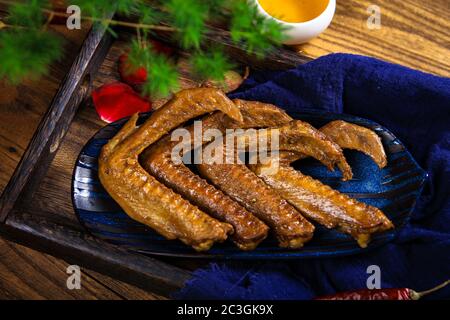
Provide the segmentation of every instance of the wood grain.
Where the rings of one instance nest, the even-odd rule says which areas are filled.
[[[112,299],[163,299],[165,297],[153,294],[123,282],[121,282],[81,266],[81,290],[69,290],[66,285],[66,280],[68,276],[66,272],[69,263],[60,259],[56,259],[48,254],[41,253],[13,242],[0,240],[0,298],[5,299]]]
[[[67,275],[65,271],[69,263],[23,246],[0,238],[0,299],[138,299],[160,299],[164,297],[148,293],[136,287],[97,273],[82,266],[82,290],[68,290],[66,286]],[[61,26],[51,26],[55,32],[65,38],[64,59],[52,65],[49,74],[38,81],[27,80],[18,86],[12,86],[4,82],[0,83],[0,153],[0,190],[3,190],[12,174],[40,121],[76,56],[79,48],[87,33],[89,26],[78,32],[71,32]],[[69,209],[71,201],[65,201]],[[71,159],[65,159],[70,163]]]
[[[46,254],[39,253],[33,250],[11,242],[1,241],[0,244],[1,257],[0,262],[0,295],[2,298],[15,299],[26,297],[32,299],[92,299],[96,298],[103,299],[121,299],[120,295],[116,294],[110,290],[105,290],[104,286],[89,275],[89,271],[82,270],[82,290],[69,290],[66,285],[67,275],[65,271],[69,264],[61,260],[57,260]]]
[[[9,212],[20,195],[30,195],[34,190],[34,185],[40,181],[54,155],[63,139],[68,128],[78,107],[90,90],[90,83],[89,78],[91,70],[96,71],[99,63],[105,56],[110,44],[104,43],[111,41],[111,36],[106,32],[106,28],[97,28],[96,32],[89,33],[61,85],[55,95],[49,107],[38,126],[32,138],[11,179],[4,189],[0,201],[0,222],[4,222]],[[114,13],[110,13],[106,18],[111,18]],[[24,198],[25,202],[30,198]]]
[[[317,38],[295,48],[301,53],[314,58],[322,56],[326,54],[340,52],[367,55],[427,72],[448,77],[450,76],[450,2],[446,0],[425,1],[417,0],[394,1],[386,0],[337,0],[336,14],[329,28]],[[381,28],[372,30],[367,27],[367,21],[369,14],[366,9],[373,4],[379,6],[381,14]]]
[[[312,41],[295,49],[313,58],[332,52],[345,52],[369,55],[443,76],[450,76],[449,46],[450,40],[449,5],[448,0],[441,0],[429,2],[414,0],[401,1],[377,0],[372,1],[338,0],[336,15],[329,29]],[[65,270],[69,263],[0,238],[0,298],[67,299],[120,299],[125,298],[160,299],[160,295],[151,293],[90,270],[82,265],[83,274],[86,278],[86,290],[76,291],[67,290],[65,283],[67,276]],[[64,60],[52,66],[50,74],[38,82],[27,81],[16,88],[0,83],[0,164],[0,191],[4,188],[27,144],[75,56],[86,31],[77,34],[55,27],[69,41]],[[80,109],[33,200],[21,204],[21,208],[36,219],[45,218],[54,223],[66,226],[75,232],[82,230],[73,213],[70,196],[70,182],[75,158],[83,145],[103,123],[99,120],[90,104],[86,102]],[[94,79],[94,87],[117,79],[117,57],[126,47],[127,39],[120,39],[112,48],[100,69],[100,76]],[[382,28],[378,30],[367,29],[366,22],[369,15],[366,10],[368,5],[378,4],[381,8]],[[184,67],[181,81],[184,87],[197,86],[196,82],[191,80],[188,69]],[[196,264],[187,266],[184,261],[168,261],[184,268],[195,268]],[[164,101],[155,101],[156,108]]]
[[[54,254],[80,266],[101,270],[105,274],[121,279],[155,293],[165,295],[181,288],[190,276],[190,272],[163,262],[157,259],[130,252],[122,248],[109,244],[86,233],[73,230],[69,227],[53,223],[48,219],[44,219],[19,210],[8,216],[6,224],[0,227],[3,234],[19,242],[48,253]]]

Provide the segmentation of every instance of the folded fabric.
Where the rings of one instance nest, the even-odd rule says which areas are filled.
[[[285,72],[275,73],[256,73],[242,85],[238,92],[231,94],[232,98],[261,101],[274,104],[288,110],[318,109],[338,113],[345,113],[373,120],[392,131],[406,146],[420,165],[429,175],[422,194],[414,209],[410,223],[399,231],[399,235],[393,242],[364,254],[346,257],[276,262],[216,262],[203,269],[196,270],[183,289],[175,294],[175,298],[194,299],[310,299],[316,296],[366,287],[368,265],[378,265],[381,270],[381,288],[408,287],[419,291],[430,288],[450,278],[450,79],[435,76],[367,57],[344,54],[332,54]],[[435,294],[430,298],[450,298],[450,286]]]

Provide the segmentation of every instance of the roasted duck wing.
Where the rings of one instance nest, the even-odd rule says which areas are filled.
[[[310,125],[310,124],[300,120],[294,120],[282,126],[275,128],[271,128],[254,132],[253,139],[249,139],[247,134],[240,135],[236,136],[236,143],[245,149],[243,151],[249,148],[250,141],[267,141],[266,146],[272,146],[272,137],[277,136],[279,140],[278,151],[286,151],[290,153],[282,154],[283,161],[290,161],[295,160],[300,156],[311,156],[320,161],[332,171],[337,164],[343,175],[343,180],[348,180],[352,178],[352,171],[343,154],[342,149],[325,135]],[[261,145],[258,151],[262,151]]]
[[[252,168],[258,177],[262,178],[267,184],[279,192],[280,195],[299,210],[304,216],[321,224],[328,228],[335,228],[354,237],[360,246],[365,248],[370,240],[371,234],[378,232],[384,231],[393,227],[389,219],[377,208],[355,200],[308,176],[304,175],[299,171],[287,166],[280,166],[277,171],[263,170],[264,166],[254,166]]]
[[[191,119],[216,110],[220,110],[236,121],[242,121],[242,116],[238,108],[220,91],[213,89],[201,88],[181,91],[171,100],[161,108],[154,112],[142,126],[136,127],[137,114],[133,116],[124,126],[117,135],[113,138],[103,147],[99,160],[99,177],[102,184],[108,192],[119,204],[130,217],[149,226],[168,239],[178,239],[198,250],[208,250],[217,241],[224,241],[232,230],[232,226],[215,220],[171,190],[159,182],[142,168],[138,161],[138,157],[141,152],[171,130]]]
[[[369,129],[355,124],[340,120],[336,120],[331,122],[318,129],[343,149],[353,149],[362,152],[371,157],[380,168],[384,168],[387,163],[386,155],[380,138],[376,133]],[[307,155],[299,153],[296,154],[292,153],[289,156],[289,161],[292,162],[307,157]],[[286,155],[284,160],[288,161],[288,157]]]
[[[265,130],[256,134],[270,135],[270,130],[279,130],[280,136],[279,149],[285,151],[281,154],[280,167],[276,170],[266,170],[270,165],[249,165],[251,169],[270,186],[279,192],[281,196],[294,206],[305,216],[329,228],[336,228],[353,236],[361,247],[366,247],[370,239],[371,234],[389,229],[393,227],[392,223],[379,209],[357,201],[333,189],[310,177],[306,176],[289,166],[292,161],[297,159],[299,154],[313,157],[323,162],[331,168],[334,163],[328,164],[331,159],[340,159],[329,154],[329,150],[333,150],[333,144],[327,146],[320,134],[312,133],[315,129],[300,121],[295,120],[280,128]],[[305,133],[310,136],[309,140],[302,139]],[[345,169],[348,165],[345,161],[340,167]],[[301,130],[302,126],[308,130]]]
[[[171,157],[174,144],[169,137],[165,137],[156,144],[145,151],[141,161],[144,167],[148,171],[162,182],[180,194],[202,210],[219,220],[228,223],[233,226],[234,230],[232,238],[238,247],[243,250],[253,250],[267,236],[268,228],[265,224],[254,216],[243,207],[222,192],[194,173],[182,163],[178,164],[173,162]]]
[[[200,164],[198,166],[200,173],[220,189],[236,201],[253,213],[271,227],[275,234],[281,247],[298,248],[302,247],[304,243],[311,239],[314,229],[313,225],[308,222],[301,214],[284,199],[272,188],[267,185],[244,165],[234,164],[216,164],[212,165]]]
[[[274,105],[266,103],[236,99],[232,100],[239,109],[243,117],[243,122],[238,122],[222,113],[222,128],[229,128],[233,129],[240,128],[261,128],[281,126],[288,123],[293,120],[286,112]]]
[[[203,163],[197,165],[199,172],[221,190],[254,214],[272,228],[281,247],[299,248],[313,236],[314,227],[302,215],[275,191],[260,179],[243,164],[211,164]],[[236,101],[243,115],[244,121],[239,124],[233,121],[229,121],[212,116],[204,120],[210,128],[215,128],[224,132],[228,128],[257,127],[264,127],[278,125],[286,123],[292,119],[274,106],[260,103],[241,101]],[[260,112],[273,114],[273,116],[258,114]],[[253,120],[247,126],[245,119]],[[284,116],[277,118],[276,114]]]
[[[141,161],[145,169],[165,184],[180,194],[186,199],[219,220],[230,224],[234,227],[233,240],[241,250],[252,250],[267,236],[268,228],[265,224],[246,209],[221,191],[193,172],[182,163],[174,163],[170,155],[178,142],[170,140],[170,137],[165,137],[149,148],[142,154]],[[250,102],[235,100],[233,101],[239,108],[243,117],[243,121],[239,122],[220,112],[204,117],[202,124],[203,132],[220,124],[221,129],[243,127],[260,127],[269,124],[274,126],[288,122],[292,119],[281,110],[273,106],[256,102]],[[193,138],[193,125],[188,128]],[[193,140],[189,145],[193,148]]]
[[[340,120],[330,122],[321,128],[319,130],[336,143],[343,149],[354,149],[364,153],[371,157],[377,165],[381,168],[385,167],[387,163],[386,155],[380,138],[375,132],[367,128]]]
[[[380,138],[376,133],[369,129],[355,124],[340,120],[336,120],[329,122],[318,130],[325,135],[327,139],[333,141],[342,149],[353,149],[364,153],[371,157],[381,169],[387,164],[386,155]],[[239,107],[247,125],[243,126],[243,123],[239,123],[222,114],[221,119],[216,122],[222,123],[222,128],[248,128],[275,127],[286,124],[293,119],[278,107],[269,104],[253,101],[248,101],[236,99],[232,101]],[[286,152],[280,151],[281,161],[290,162],[313,155],[309,154],[303,154],[297,151]],[[337,163],[343,173],[343,180],[349,180],[352,176],[351,170],[346,163],[340,160]],[[316,158],[322,161],[328,168],[333,160],[327,160],[325,156],[321,158]],[[305,127],[305,131],[316,131],[316,129],[306,123],[309,128]],[[256,124],[251,127],[251,123]]]
[[[339,146],[355,149],[367,153],[382,167],[384,152],[376,134],[367,129],[343,122],[333,122],[322,129],[332,140],[306,123],[293,120],[277,107],[263,103],[239,100],[232,102],[221,92],[214,89],[199,88],[180,92],[162,108],[155,111],[143,125],[136,127],[137,115],[133,116],[112,140],[105,145],[99,159],[99,177],[104,187],[130,217],[149,226],[169,239],[178,239],[198,250],[208,250],[214,243],[223,241],[234,231],[233,240],[241,249],[250,250],[266,237],[268,229],[261,219],[274,230],[281,247],[299,248],[312,237],[314,228],[297,210],[301,211],[304,215],[330,228],[337,228],[354,236],[362,246],[366,246],[371,234],[392,227],[392,223],[377,209],[354,200],[289,167],[291,162],[304,156],[314,156],[332,170],[336,164],[343,173],[343,180],[350,179],[352,174]],[[265,131],[270,139],[271,130],[278,130],[281,134],[280,146],[281,156],[279,171],[263,170],[266,165],[261,164],[248,167],[242,164],[199,164],[199,173],[211,180],[213,186],[192,172],[183,164],[175,164],[170,157],[175,143],[163,136],[190,119],[216,110],[220,111],[203,118],[203,130],[218,129],[224,133],[226,129],[247,128],[272,128]],[[139,160],[150,173],[140,166]]]

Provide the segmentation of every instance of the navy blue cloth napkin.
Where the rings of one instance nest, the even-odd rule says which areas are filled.
[[[418,290],[428,289],[450,278],[450,79],[435,76],[367,57],[343,54],[331,54],[286,72],[276,73],[257,73],[245,82],[239,91],[230,95],[235,98],[268,102],[289,110],[316,109],[359,116],[376,121],[390,130],[403,142],[417,161],[430,175],[413,213],[410,223],[402,229],[396,240],[380,248],[364,254],[346,257],[278,262],[217,262],[195,272],[192,278],[181,291],[175,294],[175,298],[194,299],[310,299],[316,296],[366,287],[368,265],[378,265],[381,270],[381,288],[406,287]],[[450,287],[434,294],[432,298],[450,298]]]

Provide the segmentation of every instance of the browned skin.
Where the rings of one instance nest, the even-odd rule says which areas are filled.
[[[224,119],[222,122],[224,128],[254,128],[277,127],[288,123],[293,119],[281,109],[271,104],[254,101],[249,101],[237,99],[232,100],[240,110],[244,120],[241,122],[237,122],[229,117],[224,115]]]
[[[222,192],[194,173],[182,163],[178,164],[173,162],[171,156],[172,149],[177,143],[170,140],[170,136],[164,138],[144,152],[142,159],[143,167],[165,184],[180,194],[194,204],[218,220],[231,224],[235,230],[231,238],[241,250],[253,250],[267,236],[268,228],[265,224],[236,202]]]
[[[173,189],[194,204],[217,219],[231,224],[234,228],[233,240],[241,250],[252,250],[267,236],[268,228],[264,223],[235,201],[218,189],[194,173],[182,163],[173,163],[171,156],[172,149],[179,143],[175,141],[171,141],[168,135],[149,148],[142,154],[141,161],[144,167],[162,182]],[[215,127],[219,122],[223,128],[250,127],[270,124],[277,125],[290,121],[290,117],[281,110],[272,105],[234,100],[235,104],[239,107],[243,118],[243,122],[237,122],[222,112],[218,112],[203,119],[203,131]],[[193,137],[193,129],[191,125],[188,129]],[[193,141],[188,144],[192,147]]]
[[[280,149],[281,162],[284,154],[285,162],[291,162],[311,155],[323,163],[324,163],[331,171],[336,163],[343,175],[343,180],[350,180],[352,177],[352,172],[350,167],[343,156],[341,148],[348,148],[349,142],[341,147],[338,142],[346,140],[339,137],[339,131],[334,132],[333,137],[337,137],[335,141],[322,132],[322,128],[318,131],[308,123],[297,120],[290,126],[297,127],[295,143],[290,143],[291,148],[285,148],[292,151],[288,153]],[[232,101],[240,108],[244,121],[240,123],[221,113],[217,113],[215,118],[209,120],[215,123],[220,123],[219,130],[242,128],[265,128],[285,126],[286,130],[292,132],[292,128],[288,125],[293,119],[281,109],[274,105],[269,104],[256,101],[249,101],[237,99]],[[328,152],[322,151],[306,146],[309,150],[300,151],[302,142],[301,139],[305,141],[311,137],[313,142],[321,144]],[[368,130],[372,134],[377,135],[370,130],[350,123],[344,122],[353,128],[351,135],[358,139],[364,139],[356,135],[363,133],[368,137],[368,133],[363,130],[356,130],[356,127]],[[375,143],[376,139],[370,137],[370,144],[365,148],[356,149],[369,155],[379,151],[374,151],[377,147]],[[291,150],[294,144],[298,150]],[[203,123],[203,128],[205,128],[205,124],[206,118]],[[384,155],[384,151],[381,144],[381,150]],[[327,126],[322,127],[328,131]],[[334,149],[334,151],[329,150]]]
[[[353,149],[364,153],[371,157],[377,165],[381,168],[385,167],[387,163],[386,155],[380,138],[375,132],[367,128],[340,120],[330,122],[321,128],[319,130],[336,143],[343,149]]]
[[[380,168],[384,168],[387,164],[387,158],[380,138],[376,133],[369,129],[358,125],[340,120],[335,120],[318,129],[323,133],[331,140],[333,141],[343,149],[353,149],[362,152],[371,157]],[[301,154],[296,155],[292,154],[289,157],[291,162],[307,157],[307,155]]]
[[[199,172],[216,186],[271,227],[278,239],[280,247],[299,248],[313,236],[314,227],[302,215],[275,191],[260,179],[244,165],[236,164],[208,164],[204,163],[197,165]],[[228,120],[219,115],[214,115],[205,119],[203,126],[207,125],[208,128],[217,128],[223,132],[226,128],[266,127],[282,125],[288,122],[292,119],[275,106],[254,102],[250,102],[238,100],[234,102],[239,106],[244,118],[243,122],[239,124],[234,121]]]
[[[304,243],[311,239],[314,229],[313,225],[308,222],[303,216],[274,190],[260,179],[244,165],[232,164],[215,164],[211,165],[203,164],[198,165],[200,173],[215,185],[270,226],[278,239],[280,247],[298,248],[302,247]]]
[[[234,101],[240,107],[241,113],[229,104],[221,93],[213,89],[196,89],[179,93],[166,107],[159,110],[140,128],[136,128],[137,115],[133,117],[116,136],[103,148],[99,163],[99,174],[102,182],[108,191],[132,218],[148,225],[171,240],[177,238],[199,250],[207,250],[216,241],[223,241],[232,230],[230,225],[216,221],[160,183],[139,166],[137,158],[142,151],[172,129],[194,117],[218,109],[227,112],[230,116],[219,113],[206,117],[204,122],[207,128],[219,128],[260,127],[280,125],[290,121],[290,117],[275,107],[256,102]],[[312,236],[313,227],[305,220],[283,199],[278,196],[280,202],[273,201],[277,194],[248,170],[245,166],[232,165],[235,176],[227,182],[228,174],[222,170],[223,176],[218,169],[219,180],[231,186],[238,181],[238,195],[261,186],[262,192],[257,196],[270,199],[268,202],[248,198],[242,205],[248,206],[249,201],[259,214],[268,208],[281,211],[286,214],[269,220],[268,224],[275,230],[282,246],[299,247]],[[219,190],[212,188],[219,193],[217,198],[205,196],[208,201],[211,209],[227,196],[221,195]],[[294,160],[302,152],[309,155],[310,151],[295,149],[296,153],[285,153],[285,162]],[[261,239],[243,236],[250,241],[246,244],[241,244],[242,249],[253,249]],[[334,158],[330,160],[327,156],[319,158],[320,153],[311,154],[331,168],[336,162]],[[366,234],[359,232],[356,237],[362,245],[368,241]],[[376,225],[370,227],[370,231],[375,232],[388,225],[385,222],[382,226]],[[352,228],[342,224],[338,228],[353,234]],[[179,173],[188,171],[195,177],[194,182],[199,178],[184,166]],[[241,225],[247,212],[238,219],[235,227]],[[298,227],[302,230],[301,234],[292,235]],[[228,199],[224,202],[232,206],[234,202]],[[341,166],[343,172],[345,177],[346,168]],[[247,121],[242,122],[242,113]],[[172,172],[166,168],[161,172]],[[329,220],[328,226],[334,225]],[[285,166],[282,170],[289,170]],[[247,172],[241,171],[246,168]]]
[[[280,195],[307,217],[329,228],[336,228],[353,236],[361,247],[367,247],[371,234],[389,229],[393,227],[389,219],[377,208],[357,201],[310,177],[306,176],[289,166],[292,161],[298,159],[299,155],[311,156],[321,161],[329,167],[333,167],[332,159],[340,159],[340,156],[332,156],[337,151],[332,144],[327,144],[321,134],[311,132],[316,130],[299,121],[292,121],[288,125],[275,129],[270,129],[260,133],[270,136],[270,130],[280,130],[280,142],[279,149],[284,151],[280,157],[280,167],[276,170],[267,170],[270,165],[249,165],[252,170],[269,185],[278,191]],[[370,139],[372,144],[361,150],[376,150],[378,145],[372,146],[374,139]],[[342,136],[357,135],[356,128],[353,128],[353,134],[343,133]],[[358,130],[359,134],[370,135],[364,130]],[[309,135],[310,139],[303,139],[304,134]],[[349,165],[345,163],[339,167],[344,168]],[[341,135],[337,132],[333,132],[336,137]],[[343,125],[342,130],[349,126]],[[336,141],[343,141],[339,137]],[[349,142],[342,145],[348,146]]]
[[[333,189],[317,180],[305,175],[291,167],[282,166],[276,171],[262,170],[264,166],[255,166],[251,169],[269,185],[280,193],[280,195],[299,210],[307,217],[323,225],[328,228],[336,228],[341,231],[349,234],[353,236],[361,247],[365,248],[370,240],[371,234],[393,228],[393,225],[387,217],[377,208],[355,200]]]
[[[299,155],[311,156],[320,161],[332,171],[336,165],[340,168],[343,176],[343,180],[348,180],[352,178],[352,172],[350,167],[345,158],[341,148],[324,134],[313,127],[309,123],[299,120],[293,120],[288,123],[280,127],[254,131],[253,134],[253,141],[267,141],[267,146],[272,146],[272,137],[276,134],[279,138],[279,151],[289,151],[290,153],[282,156],[285,162],[288,155],[294,159],[298,159]],[[248,149],[251,139],[248,139],[249,135],[244,134],[237,136],[236,140],[242,148]],[[260,146],[259,151],[262,151]]]
[[[221,92],[214,89],[199,88],[181,91],[163,107],[154,112],[142,126],[136,127],[137,114],[133,116],[125,125],[116,136],[109,141],[102,149],[99,159],[99,177],[102,184],[108,192],[119,204],[130,217],[147,225],[169,239],[178,239],[198,250],[208,250],[217,241],[224,241],[233,230],[231,225],[217,221],[159,182],[142,168],[138,161],[138,157],[141,152],[171,130],[191,119],[216,110],[222,111],[237,121],[242,121],[242,116],[238,108]]]
[[[328,168],[333,168],[335,163],[340,167],[345,179],[351,178],[351,171],[339,146],[325,135],[306,123],[298,120],[294,120],[280,127],[264,130],[258,130],[255,134],[257,140],[263,135],[270,142],[271,131],[277,130],[279,134],[280,166],[277,170],[270,170],[268,165],[248,166],[270,186],[278,191],[280,195],[307,217],[329,228],[336,228],[353,236],[361,247],[366,247],[370,239],[371,234],[383,231],[393,227],[392,223],[379,209],[357,201],[333,189],[310,177],[304,175],[289,166],[292,161],[298,159],[299,155],[312,156],[325,164]],[[340,142],[343,147],[358,146],[358,150],[372,154],[376,150],[380,149],[384,152],[380,141],[374,138],[375,133],[365,128],[339,121],[340,130],[349,130],[340,134],[335,122],[324,127],[326,132],[332,129],[336,142]],[[250,141],[243,136],[237,139],[242,141],[241,146],[247,148]],[[352,143],[349,137],[367,143]],[[376,154],[381,154],[378,150]]]

